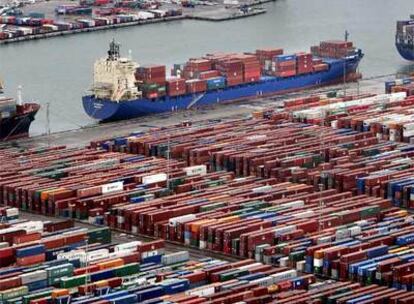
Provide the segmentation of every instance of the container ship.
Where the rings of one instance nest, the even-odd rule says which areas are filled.
[[[3,89],[1,82],[0,84],[0,141],[3,141],[21,138],[29,136],[29,129],[31,124],[34,120],[36,115],[40,108],[40,105],[36,103],[23,103],[21,97],[21,92],[19,88],[18,98],[17,100],[13,98],[7,97],[2,95]]]
[[[323,41],[319,45],[311,47],[311,51],[285,55],[281,48],[259,49],[252,53],[212,53],[199,58],[192,58],[183,64],[174,64],[170,77],[166,78],[166,65],[148,65],[140,66],[130,58],[121,57],[119,43],[111,42],[107,57],[99,60],[95,63],[93,85],[90,93],[82,98],[84,109],[89,116],[100,121],[110,121],[128,119],[144,115],[203,107],[211,105],[273,95],[352,80],[358,77],[357,67],[364,55],[360,49],[354,47],[352,41]]]
[[[398,51],[401,56],[405,59],[410,61],[414,61],[414,16],[410,16],[412,17],[408,20],[397,21],[396,28],[395,44]]]

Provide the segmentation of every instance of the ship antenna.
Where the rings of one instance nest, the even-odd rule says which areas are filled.
[[[22,87],[23,86],[19,85],[17,91],[17,105],[21,106],[23,105],[22,96]]]
[[[350,34],[346,29],[345,31],[345,41],[349,41],[348,40]]]
[[[116,40],[114,39],[113,39],[110,44],[110,47],[108,53],[108,60],[110,61],[114,61],[120,58],[120,45],[114,41]]]

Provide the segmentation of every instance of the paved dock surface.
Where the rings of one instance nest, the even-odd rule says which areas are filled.
[[[335,85],[337,86],[326,87],[298,92],[269,98],[261,98],[224,105],[220,105],[200,110],[192,110],[176,112],[172,112],[142,117],[124,121],[108,123],[96,123],[95,125],[69,131],[54,133],[49,136],[43,135],[17,141],[15,144],[24,147],[43,147],[51,145],[65,145],[69,147],[76,147],[88,145],[91,141],[122,136],[126,136],[133,132],[145,131],[152,128],[176,124],[185,121],[196,121],[214,119],[230,119],[250,116],[253,111],[281,106],[283,100],[314,94],[319,94],[331,91],[336,91],[343,93],[343,85]],[[361,80],[359,84],[355,83],[350,83],[346,84],[346,94],[369,93],[384,93],[384,81],[391,78],[388,76],[382,76],[377,78]]]

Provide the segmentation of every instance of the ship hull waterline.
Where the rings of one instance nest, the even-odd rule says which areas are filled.
[[[125,101],[115,102],[104,99],[98,99],[91,95],[84,96],[82,99],[85,112],[91,117],[100,121],[114,121],[134,118],[142,116],[166,112],[171,112],[193,108],[200,108],[213,105],[225,103],[232,103],[243,100],[283,94],[296,91],[339,83],[344,81],[344,77],[355,72],[361,58],[357,58],[345,61],[335,61],[330,67],[328,71],[309,74],[283,79],[274,79],[218,90],[195,94],[191,94],[175,97],[167,97],[163,99],[152,100],[144,98],[130,101]]]
[[[0,121],[0,141],[6,141],[24,138],[29,136],[29,131],[31,124],[35,119],[35,116],[40,108],[37,105],[32,111],[25,113],[19,114],[9,118],[5,118]]]
[[[414,45],[398,43],[396,43],[396,47],[400,55],[406,60],[410,61],[414,61]]]

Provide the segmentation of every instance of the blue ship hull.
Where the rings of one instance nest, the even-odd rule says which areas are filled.
[[[343,81],[344,75],[355,72],[363,55],[360,51],[359,54],[345,59],[328,59],[324,61],[329,64],[329,69],[326,71],[297,76],[286,78],[264,77],[260,82],[231,87],[221,90],[208,91],[201,94],[191,94],[175,97],[167,97],[160,99],[152,100],[144,98],[135,100],[115,102],[107,99],[98,99],[91,95],[83,96],[83,105],[86,113],[93,118],[102,121],[109,121],[129,119],[150,114],[160,113],[192,108],[197,108],[210,105],[233,102],[245,99],[280,94],[286,92],[332,84]]]
[[[396,47],[400,55],[405,59],[409,61],[414,61],[414,45],[412,44],[400,43],[396,42]]]

